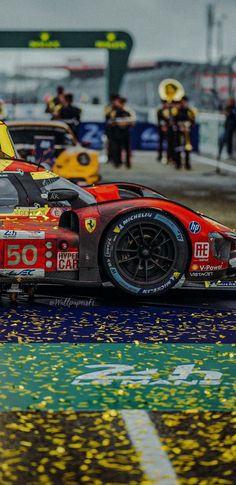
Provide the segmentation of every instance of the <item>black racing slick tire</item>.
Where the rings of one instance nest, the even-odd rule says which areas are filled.
[[[188,262],[189,252],[187,240],[184,232],[181,226],[167,214],[151,209],[144,209],[142,210],[135,210],[124,214],[114,221],[109,228],[103,240],[102,249],[102,258],[103,268],[110,282],[124,291],[130,294],[143,297],[159,294],[168,290],[175,286],[180,279],[185,273]]]

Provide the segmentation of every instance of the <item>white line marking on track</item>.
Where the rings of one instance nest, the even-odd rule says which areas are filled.
[[[141,466],[148,480],[150,480],[150,484],[155,485],[177,485],[179,482],[166,452],[162,449],[162,445],[155,428],[148,416],[147,412],[143,410],[121,410],[121,415],[126,425],[128,433],[132,443],[136,450],[139,456]]]
[[[195,157],[195,161],[200,163],[203,164],[212,166],[216,168],[218,167],[220,169],[224,169],[230,172],[236,173],[236,166],[232,165],[229,164],[222,161],[218,161],[203,155],[198,155]]]

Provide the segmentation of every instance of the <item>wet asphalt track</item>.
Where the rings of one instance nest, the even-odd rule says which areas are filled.
[[[80,291],[79,299],[73,292],[45,288],[40,290],[34,301],[28,302],[21,296],[17,305],[11,305],[4,295],[0,309],[1,372],[0,485],[76,484],[149,485],[156,483],[167,485],[178,483],[193,485],[230,485],[235,483],[234,468],[236,445],[234,426],[236,421],[233,370],[236,314],[235,291],[217,290],[175,290],[154,300],[138,304],[129,297],[122,296],[111,288]],[[133,439],[135,432],[127,426],[123,409],[141,412],[147,411],[153,428],[157,432],[175,475],[167,469],[163,455],[156,463],[148,449],[156,445],[141,439],[141,450],[137,444],[140,437]],[[142,424],[140,414],[136,414],[132,424],[137,431]],[[112,366],[101,380],[101,371],[108,370],[108,365]],[[90,372],[98,372],[93,378],[88,377]],[[143,455],[142,446],[146,449],[147,461]],[[214,376],[205,372],[218,372]],[[157,479],[157,468],[161,478]]]

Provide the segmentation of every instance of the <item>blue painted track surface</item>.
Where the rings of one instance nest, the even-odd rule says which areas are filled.
[[[151,343],[233,343],[235,339],[236,310],[183,307],[158,306],[140,307],[91,307],[69,308],[49,307],[32,303],[27,305],[25,304],[14,307],[8,305],[0,307],[0,342],[43,342],[53,343],[60,342],[87,343],[91,342],[127,343],[137,341]]]

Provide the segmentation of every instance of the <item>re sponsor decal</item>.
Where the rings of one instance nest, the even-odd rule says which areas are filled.
[[[158,289],[158,293],[159,292],[166,290],[171,286],[172,286],[173,281],[177,280],[180,274],[179,272],[174,272],[170,279],[165,283],[161,285]],[[154,289],[145,289],[139,290],[140,294],[149,295],[155,294],[156,292],[156,288],[152,288]]]
[[[212,278],[214,276],[214,272],[209,272],[205,271],[207,272],[191,272],[189,273],[190,277],[195,278],[209,278],[207,277]]]
[[[4,232],[3,236],[4,240],[6,238],[15,238],[17,234],[16,231],[12,230],[8,230]]]
[[[141,218],[153,218],[153,213],[151,212],[141,212],[129,216],[123,221],[123,225],[125,225],[130,222],[132,222]],[[122,229],[122,226],[119,227]]]
[[[59,208],[55,207],[57,208],[52,208],[51,211],[51,215],[55,217],[60,217],[61,215],[64,211],[62,208]]]
[[[52,34],[49,32],[41,32],[38,38],[37,39],[33,39],[29,41],[28,46],[30,48],[59,48],[61,47],[61,43],[60,40],[52,38]]]
[[[189,223],[189,231],[193,234],[199,234],[201,231],[201,226],[198,222],[194,221],[193,221]]]
[[[108,237],[105,249],[105,255],[106,257],[110,257],[112,252],[113,246],[113,239],[109,238]]]
[[[212,266],[214,265],[200,265],[200,270],[203,271],[218,271],[222,270],[223,264],[219,264],[221,265]]]
[[[206,282],[205,285],[208,289],[210,287],[213,288],[229,288],[236,289],[236,281],[218,281],[216,282]]]
[[[17,231],[11,230],[0,230],[0,239],[18,239],[22,240],[41,239],[39,240],[45,239],[45,232],[43,231],[27,231],[21,230]]]
[[[116,226],[113,230],[113,232],[118,234],[119,232],[120,234],[121,228],[118,226]]]
[[[0,274],[6,275],[10,277],[10,276],[27,277],[44,277],[45,273],[45,270],[41,268],[34,268],[36,269],[29,268],[26,268],[22,269],[0,269]]]
[[[208,242],[195,242],[194,247],[194,257],[197,259],[206,259],[209,257],[210,247]]]
[[[25,208],[18,208],[14,209],[13,214],[19,216],[29,216],[46,215],[49,211],[48,205],[44,207],[41,207],[37,208],[33,207]]]
[[[101,49],[116,50],[124,50],[128,48],[126,40],[122,39],[119,38],[117,33],[115,32],[108,32],[105,37],[104,39],[99,39],[95,41],[95,48]]]
[[[123,286],[129,290],[131,290],[137,294],[144,295],[152,295],[157,293],[157,288],[143,288],[132,285],[123,278],[121,276],[117,270],[112,264],[110,257],[107,261],[107,263],[110,269],[115,280]],[[173,282],[177,281],[180,275],[179,271],[174,271],[172,275],[169,280],[160,286],[158,288],[158,292],[160,292],[166,290],[171,286],[172,286]]]
[[[60,200],[60,195],[58,193],[54,192],[50,192],[50,201],[56,200],[54,201]]]
[[[203,264],[193,264],[191,268],[194,271],[206,271],[204,272],[213,271],[219,271],[223,269],[223,262],[222,264],[214,265],[209,264],[205,265]]]
[[[43,170],[41,171],[30,172],[31,176],[33,179],[34,180],[38,180],[53,179],[58,178],[58,174],[57,176],[55,173],[48,171]]]
[[[57,257],[57,270],[60,271],[74,271],[78,270],[78,252],[73,251],[69,252],[63,251],[65,252],[58,252]]]
[[[96,230],[97,222],[95,218],[88,218],[86,219],[85,220],[85,226],[86,230],[90,233],[94,232],[95,228]]]
[[[173,277],[176,279],[178,279],[181,273],[176,271],[175,273],[174,271]]]

